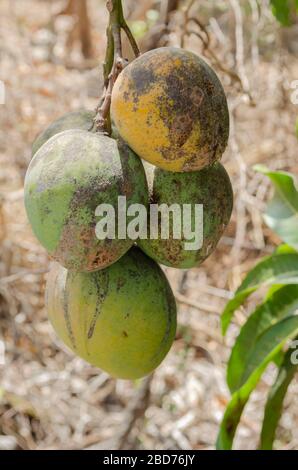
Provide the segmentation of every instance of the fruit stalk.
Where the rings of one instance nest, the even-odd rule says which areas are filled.
[[[99,106],[96,111],[95,125],[97,131],[111,136],[111,122],[110,115],[111,97],[114,84],[118,76],[127,64],[127,60],[123,59],[121,33],[122,29],[126,34],[133,51],[136,57],[140,56],[140,51],[131,31],[124,17],[122,2],[122,0],[107,0],[107,7],[109,14],[109,23],[107,29],[107,44],[105,60],[103,68],[104,78],[104,92]]]

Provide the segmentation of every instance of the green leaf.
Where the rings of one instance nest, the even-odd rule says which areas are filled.
[[[289,173],[283,172],[271,171],[266,167],[262,165],[256,165],[253,169],[264,174],[270,178],[274,185],[275,189],[275,195],[268,205],[264,218],[265,222],[273,231],[277,233],[280,238],[288,244],[298,249],[298,192],[296,188],[294,176]]]
[[[258,368],[261,363],[267,360],[273,350],[275,355],[279,349],[283,346],[286,340],[296,335],[298,331],[298,315],[290,316],[277,323],[270,328],[267,329],[258,339],[254,346],[254,348],[249,357],[246,364],[246,368],[243,375],[242,381],[242,385],[245,384]]]
[[[276,368],[280,368],[283,362],[284,358],[284,351],[282,350],[280,350],[278,354],[274,357],[272,362],[278,367]]]
[[[277,378],[269,393],[265,409],[264,418],[262,427],[260,447],[261,450],[272,450],[276,431],[282,412],[283,403],[289,386],[295,375],[298,369],[298,364],[295,364],[292,360],[293,351],[290,348],[284,356],[284,360],[280,367]]]
[[[287,244],[283,244],[279,246],[278,246],[275,251],[276,254],[296,254],[297,252],[297,250],[293,247]]]
[[[217,442],[217,449],[222,450],[228,450],[232,448],[234,437],[244,409],[249,399],[251,394],[257,385],[263,373],[269,364],[276,356],[280,351],[287,339],[295,337],[298,331],[298,316],[287,318],[276,324],[262,334],[256,343],[253,353],[251,354],[249,364],[244,378],[245,382],[241,388],[233,394],[232,398],[226,410],[221,424]]]
[[[255,266],[248,274],[236,292],[234,298],[228,302],[222,314],[221,321],[223,334],[225,334],[232,319],[235,310],[241,306],[248,296],[257,290],[263,285],[268,286],[279,284],[298,284],[298,254],[283,254],[277,255],[275,254],[264,259]]]
[[[278,246],[274,252],[276,254],[297,254],[297,252],[294,248],[289,245],[285,244],[281,244],[283,245]],[[271,298],[273,294],[284,286],[283,284],[275,284],[270,287],[269,288],[265,296],[264,300],[266,301]]]
[[[233,395],[227,407],[222,421],[220,427],[219,433],[217,439],[216,446],[217,450],[228,450],[232,449],[233,442],[237,428],[241,418],[244,409],[246,405],[253,390],[254,390],[267,366],[270,361],[268,363],[264,364],[259,368],[258,373],[251,377],[251,379],[240,389],[235,393]]]
[[[227,381],[231,392],[234,392],[242,386],[246,379],[247,371],[250,367],[250,362],[252,357],[255,353],[257,343],[261,335],[275,324],[287,317],[294,314],[298,307],[298,285],[288,285],[273,293],[271,297],[257,308],[242,328],[233,348],[228,364],[227,375]],[[261,350],[261,355],[264,353]],[[263,359],[260,356],[260,361]]]
[[[269,288],[264,298],[264,302],[271,298],[275,292],[276,292],[285,286],[282,284],[276,284],[270,287]]]
[[[271,5],[273,14],[280,23],[284,26],[289,26],[290,24],[290,4],[289,0],[271,0]]]

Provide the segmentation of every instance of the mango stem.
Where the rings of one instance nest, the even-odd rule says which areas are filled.
[[[113,87],[120,73],[129,62],[123,58],[121,31],[124,31],[128,39],[134,53],[137,58],[140,54],[139,49],[135,39],[124,17],[122,2],[122,0],[107,0],[107,7],[109,14],[109,22],[106,33],[107,37],[107,45],[105,59],[103,66],[104,84],[104,91],[100,103],[96,110],[96,116],[94,120],[96,131],[108,135],[112,134],[110,111],[112,93]]]

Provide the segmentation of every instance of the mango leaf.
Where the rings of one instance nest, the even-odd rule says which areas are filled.
[[[275,189],[275,195],[268,205],[264,218],[266,224],[284,241],[298,250],[298,192],[296,188],[294,176],[289,173],[283,172],[271,171],[266,167],[262,165],[257,165],[253,168],[259,172],[264,174],[270,178],[274,185]]]
[[[256,309],[242,328],[233,348],[228,364],[227,375],[227,380],[229,388],[232,393],[241,387],[245,381],[246,373],[250,366],[250,360],[256,349],[256,345],[261,335],[272,326],[288,316],[293,315],[298,309],[298,285],[288,285],[276,291],[262,304]]]
[[[287,244],[281,244],[275,249],[274,253],[277,254],[297,254],[297,252],[294,248]],[[285,286],[282,284],[274,284],[273,286],[269,287],[269,288],[265,296],[265,301],[271,297],[274,293],[275,292]],[[282,355],[282,360],[283,358],[283,353]]]
[[[285,286],[282,284],[276,284],[272,286],[271,285],[268,290],[264,297],[264,302],[265,302],[272,297],[273,294]]]
[[[292,360],[293,351],[290,348],[285,355],[283,362],[279,370],[277,378],[269,393],[265,409],[264,418],[262,428],[260,446],[260,450],[272,450],[276,431],[282,412],[283,403],[289,386],[295,375],[298,369],[298,364],[295,364]]]
[[[297,250],[293,247],[287,244],[282,244],[278,246],[275,251],[276,254],[296,254],[297,252]]]
[[[268,360],[268,363],[262,364],[258,370],[258,374],[255,374],[243,387],[233,394],[231,400],[228,405],[221,423],[219,433],[217,438],[216,447],[217,450],[231,450],[232,448],[234,437],[244,409],[249,399],[251,394],[257,385],[270,360]]]
[[[245,382],[240,389],[232,395],[232,399],[227,407],[221,424],[217,442],[217,449],[222,450],[229,450],[232,448],[234,437],[244,409],[249,399],[251,394],[257,385],[269,363],[273,360],[280,351],[284,344],[288,339],[296,336],[298,332],[298,316],[294,316],[285,319],[271,327],[263,334],[259,338],[255,345],[253,353],[251,354],[244,378]]]
[[[281,350],[280,351],[273,359],[273,361],[272,361],[277,368],[280,368],[284,360],[284,352],[285,351]]]
[[[292,338],[298,333],[298,315],[293,316],[289,316],[265,331],[259,338],[257,342],[255,343],[254,348],[247,361],[245,370],[243,376],[241,385],[245,384],[258,368],[260,363],[264,362],[269,355],[270,355],[274,348],[276,348],[274,354],[282,347],[287,339]]]
[[[290,26],[291,22],[291,10],[292,0],[272,0],[270,1],[271,5],[273,14],[280,23],[284,26]]]
[[[221,322],[223,334],[225,334],[232,319],[235,310],[241,306],[246,299],[250,295],[262,286],[262,285],[269,286],[280,284],[298,284],[298,254],[275,254],[262,260],[250,271],[236,292],[234,298],[228,302],[224,310],[221,318]]]

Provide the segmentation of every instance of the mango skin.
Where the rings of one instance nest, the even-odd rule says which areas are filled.
[[[57,264],[53,268],[48,277],[46,293],[46,301],[49,318],[58,336],[72,351],[93,365],[107,372],[115,378],[128,379],[137,379],[149,374],[160,364],[167,354],[174,340],[176,329],[176,306],[174,296],[167,280],[159,266],[136,248],[132,248],[120,261],[106,269],[95,273],[72,273]]]
[[[24,191],[27,214],[34,233],[51,257],[67,268],[76,271],[92,271],[103,268],[115,262],[132,247],[134,241],[127,239],[100,240],[96,237],[95,228],[99,219],[94,215],[97,205],[107,203],[112,205],[118,215],[118,196],[126,196],[128,205],[135,203],[148,205],[148,190],[144,170],[140,160],[123,141],[117,141],[103,135],[80,130],[70,130],[56,135],[46,142],[35,155],[31,161],[26,175]],[[116,219],[116,237],[118,232]]]
[[[149,189],[150,204],[165,204],[169,205],[176,204],[180,205],[182,213],[183,204],[192,204],[192,230],[194,230],[194,204],[203,204],[203,245],[201,249],[190,251],[185,249],[185,239],[177,240],[172,238],[165,240],[160,238],[156,240],[148,238],[144,240],[138,240],[138,246],[155,261],[166,266],[181,269],[189,269],[199,265],[210,256],[215,249],[230,220],[233,207],[233,191],[229,177],[222,164],[217,163],[210,167],[193,173],[174,173],[163,170],[147,163],[144,163]],[[170,223],[170,234],[173,233],[173,223],[171,218]]]
[[[111,115],[120,135],[141,158],[165,170],[176,172],[186,172],[197,171],[221,159],[227,145],[229,134],[229,115],[226,97],[222,86],[216,74],[203,59],[192,53],[178,48],[167,47],[148,51],[125,68],[116,81],[112,94]]]
[[[40,147],[52,137],[57,134],[67,130],[76,129],[86,130],[87,131],[91,129],[93,125],[93,121],[95,116],[94,112],[86,110],[80,110],[71,112],[64,115],[49,125],[35,140],[32,146],[32,158]]]

